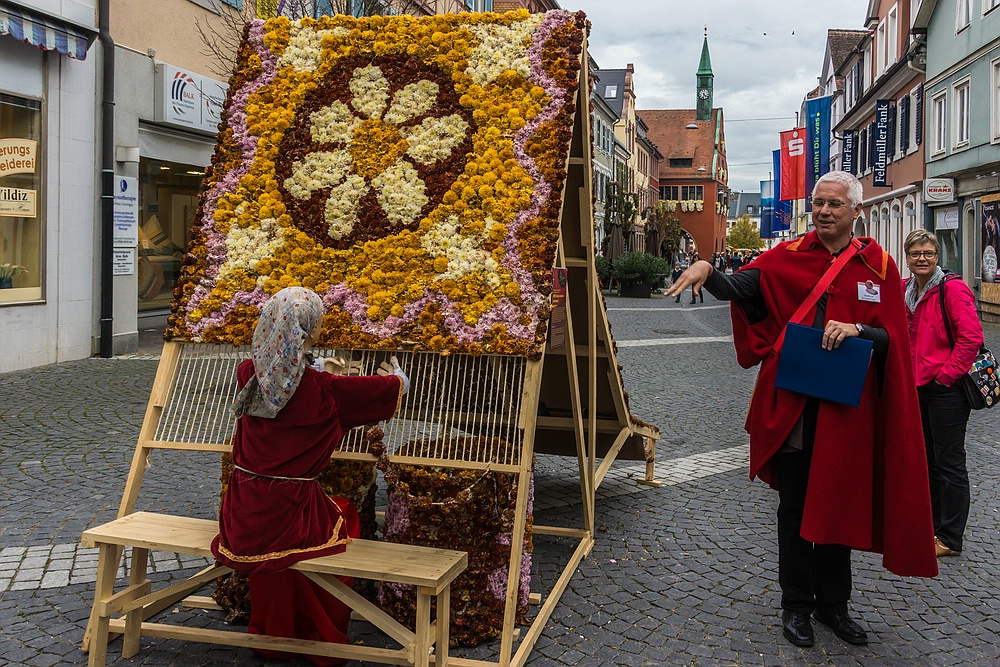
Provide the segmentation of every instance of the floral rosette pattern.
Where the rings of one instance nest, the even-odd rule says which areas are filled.
[[[587,22],[583,14],[558,10],[539,15],[522,10],[505,14],[463,14],[426,17],[329,17],[291,21],[283,17],[249,23],[229,89],[217,149],[208,172],[166,333],[168,339],[247,345],[263,302],[285,286],[301,285],[319,292],[327,309],[322,347],[426,350],[457,353],[538,356],[546,335],[551,281]]]

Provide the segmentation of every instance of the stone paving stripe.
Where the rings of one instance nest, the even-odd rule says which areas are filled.
[[[724,342],[731,343],[733,340],[732,336],[718,336],[716,337],[684,337],[669,339],[650,339],[628,340],[616,340],[617,347],[621,348],[686,344],[705,343],[719,343]]]

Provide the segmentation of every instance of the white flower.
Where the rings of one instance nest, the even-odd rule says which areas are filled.
[[[514,70],[525,79],[530,79],[530,64],[527,53],[527,48],[531,43],[534,31],[544,18],[544,14],[533,14],[527,19],[507,25],[485,22],[469,26],[469,31],[478,38],[479,42],[468,58],[469,66],[466,72],[476,84],[484,86],[491,82],[506,71]]]
[[[421,244],[432,258],[445,257],[449,260],[447,269],[438,275],[437,280],[457,280],[481,272],[483,281],[492,288],[498,288],[504,281],[500,276],[501,265],[490,252],[482,248],[484,241],[489,238],[498,223],[491,217],[486,217],[483,231],[479,234],[461,234],[459,219],[455,216],[451,216],[435,225],[421,238]]]
[[[368,65],[354,70],[349,86],[352,93],[350,107],[339,99],[310,115],[310,131],[314,141],[333,149],[311,153],[293,164],[291,176],[284,181],[284,188],[296,199],[307,200],[318,190],[329,190],[324,215],[331,238],[340,239],[351,233],[357,220],[357,205],[372,187],[377,191],[377,200],[391,224],[402,226],[412,223],[429,200],[425,186],[412,162],[428,165],[448,158],[464,139],[469,126],[460,116],[427,117],[419,125],[403,127],[398,126],[432,110],[437,102],[439,85],[426,79],[409,84],[395,93],[389,103],[389,83],[378,66]],[[355,156],[364,156],[363,165],[355,161]]]
[[[244,202],[235,211],[234,220],[225,239],[226,249],[226,260],[219,268],[218,279],[226,279],[236,271],[241,269],[249,273],[253,271],[260,260],[273,256],[275,252],[284,242],[284,236],[281,228],[275,219],[271,218],[262,219],[257,223],[247,227],[242,227],[234,221],[247,209]],[[268,276],[262,276],[257,279],[260,286]]]
[[[277,68],[291,66],[298,71],[312,72],[317,69],[321,61],[321,43],[325,35],[330,35],[337,38],[351,34],[347,28],[337,27],[330,30],[314,30],[310,28],[303,28],[299,22],[293,22],[290,27],[290,37],[287,47],[277,62]]]

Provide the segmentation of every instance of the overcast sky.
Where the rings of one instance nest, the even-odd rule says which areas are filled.
[[[703,40],[703,28],[706,23],[714,77],[714,106],[724,108],[727,157],[730,165],[729,187],[742,191],[759,191],[759,181],[769,179],[771,151],[778,148],[778,132],[795,127],[795,116],[805,94],[815,87],[821,71],[828,29],[862,29],[869,0],[559,0],[564,9],[585,11],[593,25],[589,43],[590,51],[602,69],[624,69],[629,62],[635,65],[635,88],[638,109],[674,109],[695,107],[696,76]]]

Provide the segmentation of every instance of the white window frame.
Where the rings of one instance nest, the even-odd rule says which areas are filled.
[[[990,95],[991,101],[991,143],[1000,143],[1000,57],[991,62],[991,91]]]
[[[983,16],[985,16],[995,9],[1000,7],[1000,0],[982,0],[982,12]]]
[[[887,67],[893,64],[897,61],[898,44],[898,11],[897,6],[895,3],[889,10],[887,19],[886,42],[886,65]]]
[[[931,158],[946,154],[948,134],[947,130],[948,122],[947,113],[948,109],[947,88],[936,93],[930,98],[931,122],[929,126],[931,143]]]
[[[966,149],[970,146],[971,118],[971,75],[953,82],[952,89],[953,108],[952,112],[953,122],[952,146],[954,151]]]
[[[884,18],[879,24],[877,29],[876,44],[877,57],[876,70],[876,77],[881,75],[885,70],[887,66],[887,45],[886,30],[887,24]]]
[[[956,0],[956,33],[960,32],[969,27],[971,20],[971,8],[972,0]]]
[[[919,85],[913,88],[909,91],[910,103],[909,143],[907,154],[911,154],[925,147],[917,144],[916,138],[917,136],[917,115],[916,111],[917,99],[917,94],[919,89]],[[926,121],[926,109],[923,120]]]
[[[604,96],[605,99],[614,99],[617,97],[618,85],[607,84],[605,85]]]

